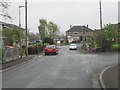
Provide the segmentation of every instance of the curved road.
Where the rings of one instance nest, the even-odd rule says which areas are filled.
[[[70,51],[68,46],[60,46],[59,51],[59,55],[53,56],[55,55],[48,56],[44,56],[35,60],[34,60],[22,65],[15,68],[7,71],[2,74],[3,88],[92,88],[92,81],[94,74],[95,74],[106,66],[113,64],[118,63],[118,54],[116,53],[112,53],[94,54],[85,54],[79,53],[76,51]]]

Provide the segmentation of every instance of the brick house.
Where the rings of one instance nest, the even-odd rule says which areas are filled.
[[[89,25],[85,26],[74,26],[70,28],[70,29],[66,31],[66,37],[69,43],[73,42],[74,41],[79,41],[77,42],[86,41],[86,39],[92,37],[94,35],[94,31],[87,26]]]

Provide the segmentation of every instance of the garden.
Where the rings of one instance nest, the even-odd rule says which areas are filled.
[[[88,40],[87,45],[84,45],[84,49],[87,51],[92,52],[102,52],[100,51],[104,52],[113,51],[118,51],[120,48],[120,43],[119,45],[120,39],[120,34],[118,33],[118,29],[115,25],[111,24],[107,24],[106,27],[105,25],[101,32],[94,37],[94,39],[90,39]]]

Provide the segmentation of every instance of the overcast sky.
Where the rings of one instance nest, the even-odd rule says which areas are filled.
[[[28,6],[28,28],[30,28],[30,32],[32,32],[37,33],[38,31],[39,20],[40,18],[44,18],[48,20],[48,21],[52,21],[58,24],[62,33],[65,33],[66,30],[68,30],[70,25],[90,25],[88,26],[92,29],[98,29],[99,27],[99,0],[92,0],[88,2],[88,0],[83,1],[79,2],[76,0],[74,0],[74,2],[70,0],[65,0],[65,2],[56,2],[53,0],[50,1],[52,2],[47,2],[47,0],[44,1],[46,2],[41,2],[37,0],[27,0],[29,1]],[[118,0],[112,0],[108,2],[108,0],[104,0],[104,2],[102,2],[102,6],[103,20],[103,25],[107,24],[108,23],[117,23],[118,21]],[[16,1],[12,1],[11,6],[9,9],[9,14],[15,19],[11,22],[18,25],[18,7],[19,5],[23,5],[25,4],[21,1],[25,1],[24,0],[18,1],[18,0],[15,2]],[[21,8],[21,12],[22,20],[21,18],[22,23],[22,27],[26,26],[25,25],[24,21],[24,8]]]

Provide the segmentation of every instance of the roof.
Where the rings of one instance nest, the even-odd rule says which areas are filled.
[[[87,32],[91,32],[89,31],[94,32],[93,30],[85,26],[74,26],[67,31],[65,32],[84,32],[82,31]]]
[[[97,33],[101,33],[101,30],[100,29],[96,29],[95,28],[94,33],[99,34]]]
[[[12,24],[4,22],[1,22],[0,20],[0,24],[4,24],[2,25],[10,28],[14,28],[13,27],[19,28],[19,26]],[[24,30],[26,29],[22,28],[20,29]]]

